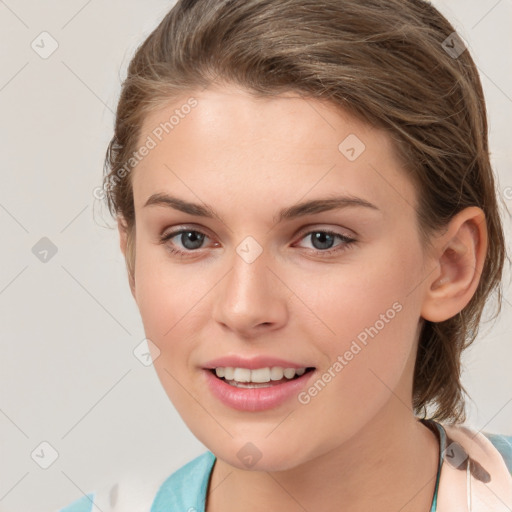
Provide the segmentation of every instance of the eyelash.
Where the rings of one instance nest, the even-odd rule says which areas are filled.
[[[330,230],[313,230],[304,234],[301,238],[302,239],[315,233],[320,233],[330,235],[341,239],[343,243],[333,248],[325,250],[310,249],[323,257],[331,256],[334,253],[338,253],[349,249],[356,241],[355,239]],[[181,229],[162,235],[160,238],[160,243],[164,244],[171,239],[178,235],[189,232],[198,233],[208,238],[208,235],[198,230],[192,229]],[[184,258],[191,254],[200,250],[201,249],[183,251],[169,246],[167,249],[172,254]]]

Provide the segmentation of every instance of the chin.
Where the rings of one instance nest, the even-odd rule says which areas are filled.
[[[303,448],[292,445],[283,446],[282,442],[276,445],[263,437],[250,441],[247,437],[239,440],[235,438],[221,444],[219,443],[208,444],[202,441],[217,458],[234,467],[241,470],[252,471],[265,471],[274,472],[285,471],[296,467],[306,462],[307,458],[303,452]]]

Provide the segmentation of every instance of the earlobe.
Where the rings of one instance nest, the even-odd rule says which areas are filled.
[[[487,250],[487,230],[484,211],[477,207],[468,207],[456,215],[450,222],[447,230],[439,237],[435,243],[438,247],[436,259],[431,261],[430,265],[437,266],[438,270],[432,273],[431,279],[426,282],[427,287],[422,309],[421,316],[427,320],[434,322],[439,322],[449,319],[457,314],[469,303],[477,288],[484,264]]]

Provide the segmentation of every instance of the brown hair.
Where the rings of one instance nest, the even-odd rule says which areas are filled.
[[[413,406],[416,414],[430,406],[435,407],[431,418],[465,422],[464,388],[460,380],[462,351],[476,339],[486,299],[493,290],[497,290],[497,315],[502,307],[501,277],[506,251],[488,148],[486,109],[481,85],[475,65],[468,51],[464,51],[452,25],[428,2],[415,0],[180,0],[138,49],[130,63],[117,108],[114,134],[106,153],[104,186],[110,213],[125,220],[128,237],[126,262],[131,284],[134,276],[135,215],[129,162],[137,148],[142,124],[147,114],[177,98],[214,82],[236,84],[258,96],[271,96],[293,91],[308,97],[325,100],[384,130],[391,136],[418,193],[417,221],[426,248],[432,234],[445,226],[455,214],[469,206],[479,206],[486,215],[489,243],[485,262],[477,290],[468,305],[454,317],[439,323],[424,321],[420,337],[413,384]]]

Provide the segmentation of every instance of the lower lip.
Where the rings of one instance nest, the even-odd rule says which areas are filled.
[[[279,384],[267,387],[253,388],[240,388],[232,386],[223,380],[217,377],[209,370],[204,370],[208,386],[211,391],[221,402],[230,407],[242,411],[260,411],[274,408],[282,404],[291,398],[296,397],[306,385],[315,370],[307,372],[298,378]]]

